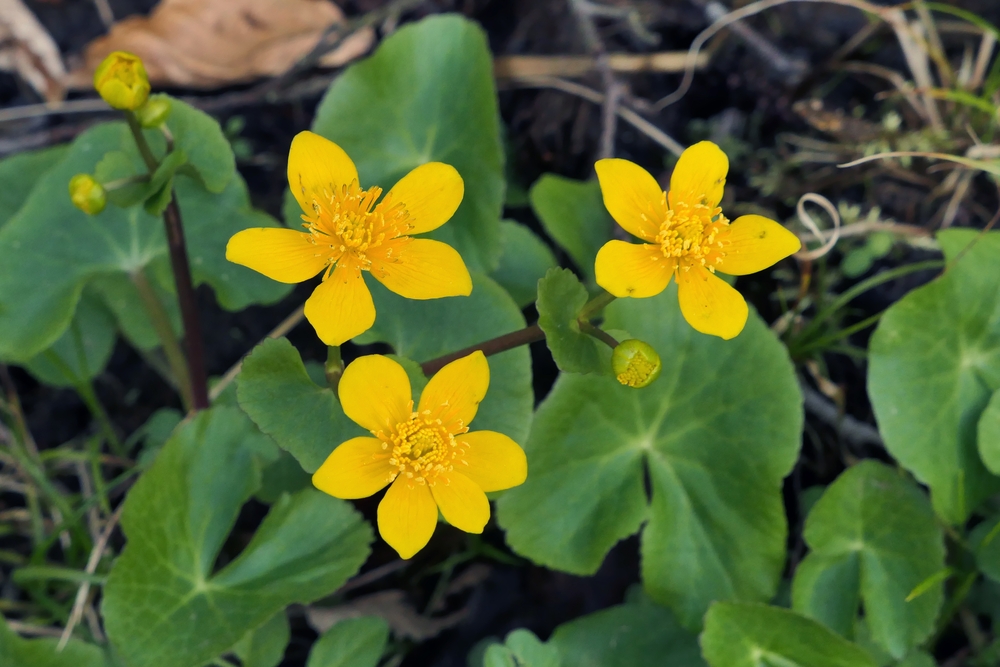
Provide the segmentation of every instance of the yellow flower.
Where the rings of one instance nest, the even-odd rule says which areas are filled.
[[[439,508],[446,521],[465,532],[481,533],[490,516],[490,505],[484,492],[503,490],[525,482],[528,464],[522,448],[506,435],[491,431],[467,432],[489,385],[489,366],[483,353],[478,351],[444,366],[425,386],[415,412],[409,380],[403,368],[397,362],[380,355],[359,357],[346,368],[337,388],[345,415],[372,433],[374,437],[357,437],[340,444],[313,475],[313,484],[322,491],[343,500],[368,497],[392,483],[378,507],[378,527],[383,539],[407,560],[425,546],[436,528]]]
[[[620,227],[647,243],[636,245],[613,239],[602,247],[595,261],[596,282],[616,297],[651,297],[665,290],[672,276],[677,278],[679,304],[684,317],[696,331],[730,339],[741,333],[748,316],[748,307],[740,293],[714,274],[747,275],[767,268],[802,248],[799,239],[777,222],[758,215],[744,215],[730,223],[719,207],[728,170],[728,158],[714,143],[704,141],[687,148],[680,157],[671,177],[669,194],[664,192],[648,171],[623,159],[604,159],[595,163],[605,205]]]
[[[150,84],[142,60],[133,54],[122,51],[115,51],[107,56],[95,70],[93,81],[95,88],[100,95],[111,107],[121,110],[136,110],[144,104],[150,94]]]
[[[75,207],[89,215],[95,215],[101,212],[105,208],[107,200],[105,188],[89,174],[76,174],[69,182],[69,191],[72,203]]]
[[[289,153],[288,176],[291,190],[304,212],[306,233],[284,228],[255,228],[242,231],[230,238],[226,253],[227,260],[250,268],[282,283],[299,283],[323,271],[323,280],[305,304],[305,315],[326,345],[339,345],[369,329],[375,321],[375,307],[362,275],[366,270],[390,290],[409,299],[428,299],[471,294],[471,277],[459,253],[445,243],[409,236],[434,230],[450,220],[464,197],[464,181],[452,166],[437,162],[426,163],[410,171],[377,203],[381,188],[360,189],[356,166],[338,145],[308,130],[295,136]]]

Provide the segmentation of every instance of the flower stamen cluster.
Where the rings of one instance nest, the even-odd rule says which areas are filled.
[[[383,450],[392,449],[388,463],[397,469],[391,473],[387,481],[391,482],[401,475],[418,483],[433,486],[441,473],[453,472],[455,461],[464,463],[463,458],[466,448],[454,435],[468,432],[469,428],[459,424],[458,428],[446,426],[440,418],[435,418],[429,409],[422,412],[412,412],[408,421],[398,424],[388,436],[382,431],[373,434],[382,441]]]
[[[710,207],[701,203],[691,205],[686,202],[676,202],[673,207],[665,211],[664,220],[655,239],[661,250],[664,257],[677,260],[676,271],[688,271],[694,266],[702,266],[714,273],[717,264],[721,264],[725,256],[723,235],[728,227],[728,221],[722,214],[720,207]],[[664,193],[664,206],[667,197]]]

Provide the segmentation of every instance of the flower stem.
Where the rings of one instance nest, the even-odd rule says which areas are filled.
[[[613,350],[619,345],[619,341],[603,330],[586,320],[580,320],[579,323],[580,330],[584,333],[593,337],[605,343]]]
[[[484,355],[489,356],[544,339],[546,334],[535,324],[520,330],[503,335],[423,363],[421,367],[425,375],[430,376],[451,362],[464,357],[476,351],[482,351]]]
[[[329,388],[333,391],[335,396],[338,396],[338,390],[339,382],[344,371],[344,365],[339,346],[328,346],[328,357],[324,367],[325,375],[327,379]]]
[[[484,355],[489,356],[544,339],[545,335],[538,325],[534,324],[518,331],[512,332],[428,361],[421,364],[422,370],[426,376],[430,376],[452,361],[462,358],[476,351],[482,351]],[[586,303],[581,310],[578,318],[584,331],[583,323],[590,327],[588,319],[613,301],[616,297],[607,292],[603,292]],[[608,344],[615,339],[595,327],[591,327],[607,338],[591,333]],[[612,347],[618,344],[616,340]]]
[[[182,218],[177,201],[176,192],[172,191],[170,201],[163,213],[164,224],[184,329],[187,350],[188,384],[190,395],[190,408],[196,411],[207,408],[209,404],[201,328],[197,313],[197,306],[184,237]],[[133,112],[126,111],[125,116],[139,151],[151,175],[155,172],[159,164],[153,153]]]
[[[190,410],[194,404],[191,391],[191,384],[188,373],[188,365],[165,309],[142,270],[131,274],[132,281],[136,287],[149,315],[151,323],[160,340],[185,407]]]

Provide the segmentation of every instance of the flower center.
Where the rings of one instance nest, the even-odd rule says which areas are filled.
[[[387,436],[381,432],[376,435],[383,440],[383,449],[392,449],[389,463],[399,469],[392,476],[404,475],[420,484],[433,484],[440,473],[453,471],[455,460],[460,460],[465,450],[444,425],[440,419],[432,418],[428,410],[423,413],[412,412],[409,420],[398,424],[393,433]]]
[[[385,242],[406,234],[411,227],[405,206],[401,204],[394,205],[388,196],[376,205],[382,190],[376,186],[363,191],[355,179],[349,185],[313,193],[312,204],[312,214],[303,214],[304,226],[311,235],[312,241],[327,258],[328,266],[326,277],[339,260],[350,257],[354,259],[361,270],[370,270],[372,265],[371,255]]]
[[[677,260],[677,270],[689,271],[692,266],[704,266],[714,273],[716,264],[720,263],[725,255],[723,248],[722,233],[728,226],[728,220],[723,216],[719,207],[710,208],[704,204],[691,205],[685,202],[676,202],[666,213],[656,238],[664,256]]]
[[[642,387],[656,369],[656,366],[642,354],[636,354],[629,359],[627,367],[623,372],[618,374],[616,378],[621,384],[633,387]]]

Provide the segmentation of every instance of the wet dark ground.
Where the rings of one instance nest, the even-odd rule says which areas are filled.
[[[865,19],[853,10],[823,5],[786,6],[751,22],[790,56],[803,59],[812,67],[802,81],[791,85],[732,37],[721,44],[708,69],[698,74],[690,94],[656,118],[657,124],[684,144],[691,140],[688,123],[734,109],[752,122],[745,138],[756,146],[771,147],[779,131],[810,132],[791,105],[831,76],[821,64],[863,25]],[[622,601],[628,587],[639,580],[638,539],[634,537],[616,546],[595,576],[582,578],[554,572],[520,561],[514,565],[478,558],[489,569],[478,584],[449,598],[446,611],[468,610],[462,624],[412,650],[403,667],[464,665],[469,649],[485,636],[502,636],[516,627],[528,627],[545,639],[558,624]],[[545,171],[576,178],[589,178],[600,132],[600,108],[556,91],[500,90],[500,102],[516,184],[526,188]],[[279,218],[285,185],[285,159],[292,137],[310,123],[319,96],[275,104],[253,101],[219,115],[222,124],[237,116],[245,123],[240,137],[248,143],[252,156],[238,164],[256,205]],[[575,25],[561,0],[443,0],[426,6],[466,13],[484,25],[495,53],[583,53]],[[313,285],[303,284],[278,305],[229,314],[219,309],[207,287],[199,291],[209,375],[221,375],[307,297]],[[105,373],[95,383],[114,423],[126,434],[136,431],[160,406],[181,407],[175,395],[135,352],[120,342]],[[27,373],[12,369],[33,434],[42,448],[58,445],[90,428],[90,415],[74,392],[39,386]],[[428,601],[439,577],[423,573],[466,547],[465,535],[442,524],[429,546],[406,568],[351,595],[398,587],[410,591],[418,610]],[[69,58],[104,31],[91,0],[64,0],[60,2],[28,2]],[[662,0],[659,22],[651,28],[660,40],[657,50],[684,49],[707,23],[697,6],[680,0]],[[830,379],[844,387],[848,414],[873,423],[865,391],[865,365],[839,355],[825,355]],[[797,499],[803,487],[831,481],[843,467],[836,462],[811,462],[790,477],[786,488],[793,547],[798,539]],[[934,274],[926,271],[880,287],[855,300],[849,323],[877,313]],[[621,122],[615,152],[662,174],[669,168],[664,150]],[[873,88],[843,77],[824,96],[829,106],[878,108]],[[770,276],[741,279],[738,286],[769,322],[781,315],[771,296],[776,285]],[[676,89],[678,75],[641,75],[629,79],[634,95],[654,100]],[[544,398],[557,374],[544,343],[532,345],[536,402]],[[302,665],[315,634],[292,608],[293,635],[284,667]],[[9,74],[0,73],[0,107],[39,101]],[[51,116],[18,127],[21,134],[80,127],[88,118]],[[325,349],[305,325],[287,336],[307,359],[324,360]],[[726,188],[741,201],[760,200],[745,174],[733,169]],[[890,36],[869,57],[888,67],[905,68]],[[1000,6],[988,0],[953,3],[1000,24]],[[149,11],[154,0],[110,0],[116,17]],[[251,532],[267,510],[253,501],[242,513],[236,531]],[[862,279],[888,266],[932,256],[915,253],[880,260]],[[541,231],[529,208],[511,207],[504,214]],[[390,548],[376,543],[368,569],[396,559]],[[638,45],[622,34],[607,36],[609,50],[636,50]],[[381,0],[359,0],[342,4],[349,15],[373,9]],[[484,540],[507,554],[500,530],[487,528]],[[369,519],[374,519],[376,498],[356,503]],[[864,200],[862,189],[853,186],[832,194]],[[783,201],[766,202],[783,218],[793,213]],[[850,343],[865,348],[870,329],[853,336]],[[983,205],[992,210],[997,195],[984,190]],[[837,439],[825,424],[815,424],[818,434]],[[920,222],[895,213],[900,222]],[[586,83],[599,89],[598,77]],[[0,140],[10,138],[0,126]]]

